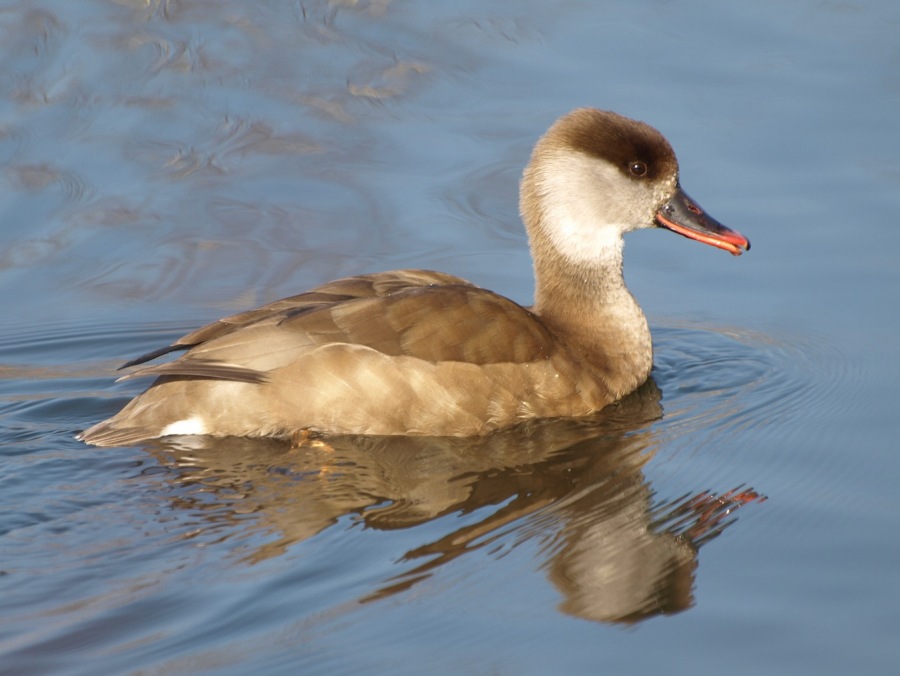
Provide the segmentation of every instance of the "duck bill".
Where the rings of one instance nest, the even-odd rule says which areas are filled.
[[[673,196],[660,208],[655,217],[658,225],[684,236],[725,250],[736,256],[750,250],[750,241],[739,233],[726,227],[710,216],[678,186]]]

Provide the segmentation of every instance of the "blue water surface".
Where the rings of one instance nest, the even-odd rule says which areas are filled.
[[[338,673],[889,674],[900,660],[900,531],[897,397],[900,175],[900,6],[887,0],[782,3],[367,0],[261,1],[35,0],[0,5],[0,657],[1,673]],[[402,267],[448,270],[527,305],[534,291],[527,245],[517,213],[517,182],[533,143],[557,116],[583,105],[615,110],[659,127],[678,151],[682,184],[711,214],[750,237],[753,250],[739,259],[661,231],[634,232],[626,242],[626,278],[651,320],[656,354],[653,382],[594,420],[531,425],[482,441],[345,439],[299,449],[278,443],[181,438],[125,449],[94,449],[74,440],[75,433],[115,412],[147,383],[114,381],[116,366],[210,321],[345,275]]]

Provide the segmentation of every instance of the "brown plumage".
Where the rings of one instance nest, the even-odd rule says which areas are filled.
[[[302,430],[348,434],[464,436],[484,434],[529,418],[583,416],[600,409],[638,387],[648,377],[652,362],[651,340],[644,315],[625,286],[621,272],[622,233],[658,224],[738,254],[750,242],[704,215],[683,207],[674,217],[667,210],[687,197],[679,189],[675,156],[665,139],[649,126],[607,112],[583,109],[560,119],[537,145],[522,183],[522,213],[534,255],[537,292],[532,310],[450,274],[418,270],[402,270],[342,279],[202,327],[172,344],[126,364],[141,367],[125,377],[158,376],[156,381],[115,416],[86,430],[79,438],[99,446],[125,445],[168,434],[287,436]],[[152,366],[145,362],[182,349],[185,353],[173,361]]]

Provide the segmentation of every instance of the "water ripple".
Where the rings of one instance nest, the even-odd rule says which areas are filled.
[[[802,336],[784,340],[762,333],[732,328],[699,328],[674,326],[654,330],[656,353],[654,377],[667,396],[667,416],[674,425],[726,426],[738,432],[749,426],[768,424],[792,415],[798,406],[813,408],[835,404],[834,390],[846,388],[851,361],[820,337]]]
[[[7,168],[7,172],[19,189],[30,192],[41,192],[52,186],[59,188],[67,201],[82,201],[94,191],[87,182],[75,173],[61,168],[50,163],[41,163],[39,164],[24,164],[12,165]]]
[[[449,210],[465,227],[475,223],[490,230],[495,239],[502,241],[520,243],[523,238],[522,227],[517,216],[516,185],[522,169],[514,160],[491,163],[458,176],[443,192],[443,199]]]
[[[5,124],[0,126],[0,162],[8,165],[15,162],[28,150],[31,143],[33,134],[27,127],[18,125]]]
[[[664,393],[664,419],[657,425],[668,446],[662,463],[668,463],[673,474],[686,474],[708,485],[719,485],[736,471],[744,473],[737,480],[748,480],[748,468],[762,462],[759,470],[764,475],[752,475],[754,483],[765,487],[766,492],[780,491],[816,495],[825,490],[822,476],[835,469],[827,464],[845,461],[837,457],[819,459],[816,472],[809,472],[808,451],[829,419],[853,405],[861,382],[859,361],[841,352],[820,335],[778,336],[736,328],[712,328],[686,324],[655,329],[656,361],[654,377]],[[791,486],[783,486],[780,477],[792,477]],[[755,448],[745,449],[749,439],[754,440]]]

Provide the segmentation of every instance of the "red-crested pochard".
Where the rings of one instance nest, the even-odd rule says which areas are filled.
[[[652,339],[644,314],[624,283],[622,272],[623,234],[639,228],[662,227],[737,255],[750,248],[748,239],[711,218],[680,189],[676,156],[667,140],[651,126],[607,111],[580,108],[560,118],[538,142],[521,180],[520,209],[530,243],[536,281],[535,305],[529,308],[449,274],[418,270],[401,270],[346,278],[210,324],[161,349],[126,364],[133,367],[178,349],[186,352],[174,361],[142,367],[125,377],[158,376],[154,383],[113,417],[84,431],[78,438],[99,446],[120,446],[169,435],[284,436],[314,432],[341,434],[462,436],[485,434],[530,418],[586,416],[638,389],[651,373]]]

